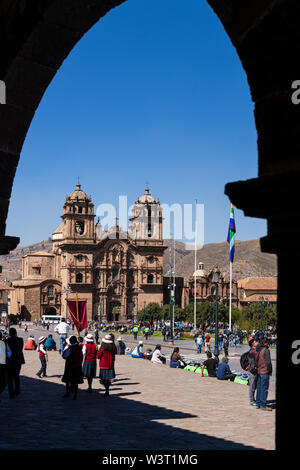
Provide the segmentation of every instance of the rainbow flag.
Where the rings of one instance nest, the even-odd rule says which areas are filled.
[[[230,217],[229,226],[228,231],[227,242],[230,243],[230,262],[233,262],[234,258],[234,236],[236,232],[234,216],[234,208],[232,203],[231,202]]]

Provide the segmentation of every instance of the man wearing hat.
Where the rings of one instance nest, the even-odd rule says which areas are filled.
[[[37,374],[36,375],[41,378],[42,377],[46,377],[46,370],[47,362],[48,358],[47,353],[44,346],[44,342],[46,341],[46,337],[45,336],[41,336],[39,339],[38,350],[39,354],[39,358],[41,362],[41,368]]]

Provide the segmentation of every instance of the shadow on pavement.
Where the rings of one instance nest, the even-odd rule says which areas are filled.
[[[50,450],[61,449],[108,450],[158,450],[162,449],[175,450],[257,450],[257,448],[206,435],[200,432],[201,426],[201,419],[196,415],[176,411],[163,407],[150,405],[125,397],[139,395],[139,392],[115,393],[115,390],[122,390],[122,384],[118,382],[118,388],[112,387],[110,397],[104,397],[104,389],[100,388],[100,393],[95,390],[91,394],[79,389],[77,400],[62,397],[65,392],[65,384],[51,382],[48,377],[42,379],[21,376],[21,393],[16,399],[9,399],[7,389],[1,394],[0,411],[1,415],[0,426],[0,431],[2,438],[0,442],[0,450]],[[199,432],[189,431],[180,427],[184,419],[198,418],[199,424]],[[168,424],[156,421],[159,420],[169,420]]]

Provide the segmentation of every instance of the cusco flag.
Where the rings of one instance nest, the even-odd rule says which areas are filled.
[[[233,262],[234,256],[234,236],[236,232],[234,216],[234,208],[232,203],[231,202],[230,218],[228,231],[227,242],[230,243],[230,262]]]

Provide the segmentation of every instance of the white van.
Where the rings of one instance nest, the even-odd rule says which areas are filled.
[[[62,318],[66,318],[60,315],[43,315],[42,317],[42,321],[46,321],[44,322],[48,323],[48,321],[51,325],[52,323],[56,324],[60,323]]]

